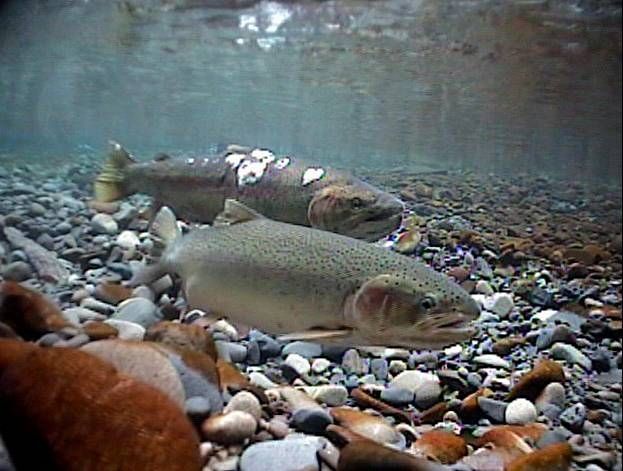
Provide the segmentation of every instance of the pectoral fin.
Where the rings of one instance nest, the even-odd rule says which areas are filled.
[[[280,336],[276,338],[281,341],[292,341],[299,340],[312,341],[333,340],[346,338],[352,335],[352,329],[347,328],[331,330],[314,328],[304,331],[289,333]]]

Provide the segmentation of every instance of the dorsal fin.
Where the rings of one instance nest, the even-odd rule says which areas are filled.
[[[242,223],[257,219],[264,219],[264,216],[234,199],[227,199],[226,198],[223,211],[215,218],[213,226],[217,227],[231,225]]]

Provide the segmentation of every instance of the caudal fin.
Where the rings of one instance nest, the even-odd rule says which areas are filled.
[[[114,141],[109,141],[110,149],[108,158],[101,171],[94,183],[94,195],[96,200],[102,202],[111,202],[122,198],[127,195],[124,185],[125,177],[125,168],[135,162],[127,151],[118,143]]]
[[[152,283],[169,272],[165,262],[163,263],[162,256],[168,246],[170,246],[177,238],[181,236],[181,231],[177,225],[176,218],[172,210],[164,205],[156,215],[151,225],[149,230],[153,244],[150,252],[147,257],[147,265],[137,271],[129,282],[129,286],[134,286]]]

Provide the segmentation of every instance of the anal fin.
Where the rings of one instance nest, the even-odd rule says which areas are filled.
[[[284,341],[293,341],[297,340],[308,341],[327,341],[344,339],[352,335],[352,329],[346,328],[329,330],[331,329],[325,329],[313,328],[304,331],[289,333],[277,337],[277,340]]]

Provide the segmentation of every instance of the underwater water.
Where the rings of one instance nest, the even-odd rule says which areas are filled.
[[[621,0],[18,0],[0,2],[0,471],[345,471],[349,470],[510,471],[617,471],[623,467],[623,277],[621,117]]]
[[[90,149],[101,155],[108,140],[114,138],[139,155],[150,156],[159,151],[205,151],[230,142],[256,145],[341,167],[475,168],[487,171],[526,172],[621,183],[621,2],[559,1],[425,1],[421,0],[262,2],[135,0],[26,1],[3,2],[0,20],[0,150],[39,154],[65,154]],[[228,9],[214,6],[240,5],[248,8]]]

